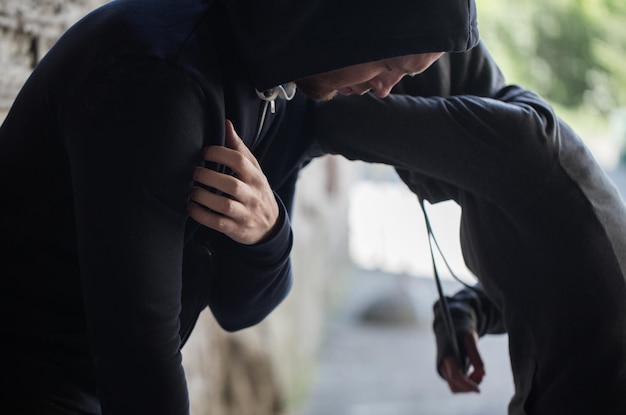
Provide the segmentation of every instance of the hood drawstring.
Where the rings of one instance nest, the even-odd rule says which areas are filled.
[[[296,86],[294,82],[289,82],[289,83],[262,91],[255,90],[258,97],[265,102],[259,123],[255,139],[251,148],[257,145],[266,118],[268,105],[270,108],[270,113],[274,114],[276,112],[275,103],[275,99],[280,98],[289,101],[295,96],[296,90]]]
[[[459,277],[454,272],[445,257],[435,237],[425,206],[424,198],[418,197],[421,209],[423,213],[428,235],[428,241],[433,268],[434,277],[439,298],[439,305],[446,331],[450,341],[450,346],[454,355],[465,374],[468,368],[467,362],[461,356],[460,349],[457,340],[455,329],[447,299],[443,291],[442,285],[438,270],[434,252],[434,248],[436,248],[446,267],[453,278],[464,286],[469,289],[474,290],[474,287],[464,281]]]
[[[267,102],[270,103],[271,109],[271,113],[275,113],[275,102],[276,98],[284,99],[289,101],[293,98],[296,92],[296,86],[294,82],[289,82],[289,83],[272,88],[262,91],[255,90],[258,97]]]

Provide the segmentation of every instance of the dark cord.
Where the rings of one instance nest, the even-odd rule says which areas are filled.
[[[424,215],[428,236],[428,241],[436,285],[440,301],[439,305],[443,318],[447,334],[455,357],[461,368],[465,368],[466,364],[462,361],[459,346],[457,342],[456,336],[448,303],[444,294],[436,263],[433,246],[433,242],[440,256],[453,278],[469,289],[473,289],[473,287],[463,281],[454,273],[446,259],[434,235],[425,207],[423,198],[419,198],[420,206]]]

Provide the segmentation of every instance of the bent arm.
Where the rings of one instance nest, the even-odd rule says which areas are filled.
[[[286,209],[277,194],[277,201],[279,205],[279,217],[277,223],[270,236],[258,244],[252,245],[240,244],[220,234],[211,246],[214,253],[215,274],[220,278],[213,278],[208,304],[217,321],[225,330],[232,331],[240,330],[259,323],[277,307],[287,295],[292,285],[292,273],[290,255],[293,239],[289,217]],[[200,233],[207,232],[200,229]]]
[[[473,194],[497,205],[513,208],[521,206],[532,199],[532,194],[555,164],[558,142],[556,120],[549,106],[537,96],[521,88],[513,86],[502,89],[493,99],[467,95],[444,98],[436,97],[426,98],[403,95],[396,95],[381,99],[370,95],[358,97],[339,97],[329,102],[320,104],[316,110],[316,138],[325,152],[344,155],[347,159],[386,164],[410,172],[402,177],[414,191],[425,178],[432,178]]]
[[[200,228],[195,236],[195,242],[204,243],[212,254],[213,274],[217,277],[212,279],[208,304],[221,327],[229,331],[239,330],[258,323],[280,304],[290,290],[292,283],[292,273],[290,256],[293,240],[290,218],[290,213],[298,172],[297,168],[289,175],[281,176],[279,183],[273,190],[273,195],[278,207],[278,217],[276,223],[268,235],[259,242],[251,245],[236,242],[222,234],[206,228]]]

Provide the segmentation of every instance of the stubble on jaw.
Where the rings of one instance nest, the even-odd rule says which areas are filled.
[[[304,95],[313,100],[322,102],[331,100],[333,98],[337,95],[337,89],[330,87],[323,77],[318,76],[316,77],[311,77],[302,79],[295,82],[297,87]]]

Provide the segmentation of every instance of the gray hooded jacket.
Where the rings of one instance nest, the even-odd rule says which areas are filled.
[[[516,393],[510,404],[509,414],[588,414],[621,415],[626,409],[626,208],[620,194],[578,136],[553,111],[538,95],[517,86],[508,86],[483,45],[468,52],[447,55],[420,76],[404,80],[387,99],[345,97],[321,105],[317,113],[317,136],[323,150],[350,158],[393,165],[414,194],[433,203],[453,199],[462,209],[460,238],[464,260],[482,284],[472,289],[467,289],[448,299],[459,338],[468,329],[475,329],[479,335],[507,332]],[[438,362],[451,353],[450,342],[437,306],[435,325],[439,350]]]

